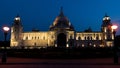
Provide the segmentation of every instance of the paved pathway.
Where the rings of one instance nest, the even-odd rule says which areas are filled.
[[[7,63],[4,64],[0,62],[0,68],[69,68],[67,67],[72,68],[120,68],[120,63],[118,64],[114,64],[113,62],[113,58],[109,58],[95,59],[39,59],[25,58],[14,58],[10,57],[7,59]],[[1,62],[1,58],[0,60]]]

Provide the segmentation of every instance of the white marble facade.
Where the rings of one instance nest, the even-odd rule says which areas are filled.
[[[101,31],[92,31],[91,27],[86,30],[82,32],[79,32],[75,31],[75,30],[72,24],[66,16],[65,17],[62,10],[61,10],[59,15],[57,16],[55,20],[50,27],[49,31],[40,31],[36,29],[33,30],[28,32],[24,32],[23,29],[22,23],[19,16],[16,16],[14,20],[14,23],[12,24],[11,31],[11,42],[10,46],[13,47],[22,47],[20,46],[29,47],[51,47],[49,46],[58,47],[90,47],[88,46],[95,47],[109,47],[113,46],[113,39],[114,41],[113,33],[110,27],[112,26],[111,20],[109,16],[105,15],[103,19],[102,25],[100,25],[101,27]]]

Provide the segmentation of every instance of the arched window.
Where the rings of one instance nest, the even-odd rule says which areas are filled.
[[[96,40],[99,40],[99,37],[97,35]]]
[[[36,47],[36,42],[34,44]]]
[[[16,40],[16,35],[15,38]]]
[[[72,39],[72,35],[70,35],[70,39]]]
[[[91,39],[92,41],[92,36]]]
[[[87,36],[87,40],[90,40],[89,36],[88,38]]]
[[[81,37],[79,35],[78,40],[81,40]]]
[[[35,38],[36,40],[36,35]]]
[[[86,40],[87,40],[85,36],[84,38]]]
[[[33,41],[33,36],[32,39]]]
[[[54,37],[52,34],[51,38],[53,39]]]
[[[26,40],[28,40],[28,36],[27,35]]]

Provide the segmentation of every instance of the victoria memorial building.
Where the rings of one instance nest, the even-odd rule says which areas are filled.
[[[40,48],[42,47],[46,48],[47,47],[111,47],[113,46],[113,42],[114,38],[113,31],[111,28],[112,25],[110,17],[107,15],[104,16],[102,22],[101,26],[100,31],[92,31],[91,27],[90,29],[89,27],[87,30],[80,32],[81,31],[77,32],[74,28],[74,27],[67,17],[64,14],[62,10],[61,8],[60,13],[51,24],[48,31],[40,31],[36,29],[32,29],[34,30],[28,32],[24,32],[23,29],[22,23],[19,15],[17,15],[14,19],[14,21],[11,28],[11,32],[10,45],[12,47],[32,47],[30,48],[36,47]]]

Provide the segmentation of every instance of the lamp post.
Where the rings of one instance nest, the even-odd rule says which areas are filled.
[[[116,29],[119,27],[116,25],[112,25],[112,27],[111,27],[113,31],[114,39],[114,44],[113,48],[114,58],[114,63],[118,63],[118,57],[117,52],[118,48],[116,44],[115,46],[115,41]]]
[[[2,57],[2,63],[6,63],[7,59],[6,47],[7,39],[6,41],[8,32],[10,29],[10,28],[6,26],[4,28],[3,26],[4,36],[4,43],[5,43],[3,52]]]

